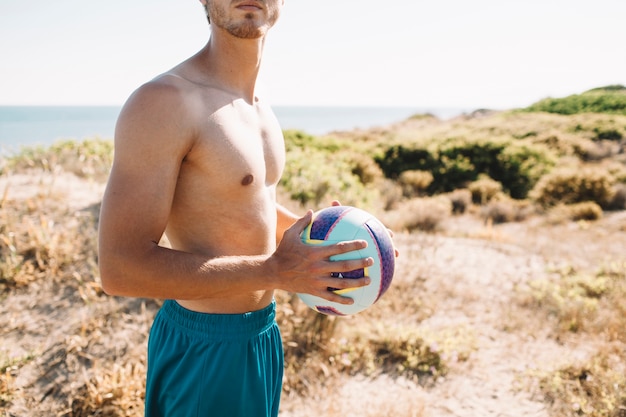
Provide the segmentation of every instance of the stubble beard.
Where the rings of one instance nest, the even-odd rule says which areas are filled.
[[[232,35],[238,38],[245,39],[256,39],[261,37],[265,34],[266,30],[263,26],[260,27],[255,24],[254,17],[252,13],[247,13],[245,16],[245,20],[243,23],[239,22],[231,22],[226,25],[225,29]]]
[[[224,9],[216,7],[210,8],[211,24],[216,26],[222,28],[235,37],[242,39],[257,39],[263,37],[278,19],[278,13],[275,11],[271,11],[269,19],[267,22],[260,25],[256,22],[254,13],[246,13],[243,21],[237,21],[229,17]]]

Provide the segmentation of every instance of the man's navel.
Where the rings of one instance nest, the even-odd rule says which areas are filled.
[[[248,174],[242,179],[241,184],[243,186],[247,186],[253,183],[254,179],[254,177],[252,174]]]

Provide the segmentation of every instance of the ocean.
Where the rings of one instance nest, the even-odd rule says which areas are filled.
[[[0,153],[10,153],[15,152],[26,146],[48,146],[59,140],[80,140],[97,137],[112,140],[116,120],[121,107],[111,106],[0,106]],[[443,119],[455,116],[473,109],[392,107],[349,107],[275,106],[274,110],[283,129],[298,129],[313,135],[320,135],[334,131],[381,126],[401,121],[417,113],[431,113]]]

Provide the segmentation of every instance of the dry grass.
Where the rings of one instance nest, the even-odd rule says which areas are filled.
[[[554,271],[552,279],[530,281],[527,289],[523,291],[523,304],[534,311],[545,315],[545,319],[554,324],[554,337],[560,340],[571,340],[576,337],[591,338],[595,341],[595,348],[589,357],[572,362],[553,370],[536,370],[530,373],[537,381],[534,389],[551,405],[554,414],[562,417],[585,415],[596,417],[626,417],[626,323],[626,307],[624,301],[626,294],[626,262],[614,262],[592,274],[579,272],[572,268],[565,268]]]
[[[620,357],[620,352],[612,353],[602,352],[581,364],[573,365],[551,372],[544,372],[539,374],[539,386],[547,403],[551,405],[553,412],[557,415],[565,417],[581,415],[603,417],[626,417],[626,376],[626,368]]]
[[[79,142],[73,141],[59,141],[48,147],[26,147],[18,154],[5,159],[0,165],[3,169],[0,173],[22,172],[30,170],[42,170],[48,173],[63,171],[74,174],[79,177],[99,181],[106,181],[113,157],[113,143],[109,140],[94,138]]]
[[[559,204],[548,211],[547,216],[547,220],[552,223],[563,223],[571,221],[593,221],[601,219],[603,215],[603,210],[597,203],[590,201],[571,204]]]
[[[625,416],[626,310],[626,259],[623,254],[626,223],[610,223],[611,217],[604,214],[572,224],[573,212],[559,214],[557,223],[538,215],[532,201],[519,202],[497,193],[493,183],[484,182],[435,198],[403,198],[400,184],[382,181],[366,160],[359,164],[359,177],[369,178],[382,196],[380,218],[396,232],[396,240],[401,252],[393,285],[374,308],[344,320],[315,314],[291,294],[277,292],[278,318],[285,344],[286,359],[283,416],[400,416],[516,414],[515,403],[523,415],[532,395],[546,416]],[[67,197],[71,190],[59,194],[61,182],[78,176],[80,186],[103,182],[110,163],[111,149],[99,141],[88,141],[84,145],[64,143],[50,149],[32,150],[0,164],[0,315],[0,415],[48,416],[140,416],[143,411],[146,338],[159,301],[112,298],[102,292],[97,271],[96,244],[98,205]],[[626,119],[617,117],[612,121],[601,115],[560,116],[543,114],[494,114],[445,122],[430,118],[416,118],[399,125],[395,131],[363,133],[362,143],[374,147],[377,141],[427,141],[445,137],[483,135],[523,138],[560,148],[563,156],[602,154],[592,130],[606,123],[617,126]],[[564,360],[528,369],[538,351]],[[404,178],[417,194],[424,190],[426,177]],[[513,393],[507,382],[510,372],[520,379],[521,394]],[[575,266],[581,258],[601,269],[591,270]],[[536,268],[538,257],[554,268]],[[513,360],[520,360],[522,370],[511,370]],[[611,177],[622,182],[619,171],[612,168]],[[472,205],[472,192],[477,195],[482,206]],[[578,205],[576,213],[596,210]],[[570,358],[560,350],[564,352],[586,352]],[[297,211],[302,208],[295,202],[287,202]],[[475,402],[457,405],[465,397]]]
[[[31,323],[24,317],[4,322],[0,328],[10,345],[3,346],[0,381],[0,407],[25,410],[37,404],[60,416],[133,416],[142,414],[145,371],[145,346],[149,324],[159,305],[153,302],[118,299],[106,296],[100,287],[96,260],[97,206],[78,211],[52,192],[34,193],[25,200],[3,199],[1,207],[0,246],[1,298],[23,298],[26,305],[34,305],[32,315],[55,311],[51,321],[64,320],[49,336],[54,338],[50,346],[41,345],[36,341],[46,334],[45,323]],[[338,334],[350,333],[349,324],[313,312],[289,294],[278,294],[280,323],[286,342],[286,366],[285,393],[302,395],[319,390],[319,381],[344,374],[371,375],[385,369],[425,381],[430,377],[445,374],[447,361],[425,339],[412,335],[369,332],[370,325],[353,334],[353,338],[338,338]],[[15,382],[30,375],[36,382],[25,386]],[[405,291],[400,295],[416,297],[420,286],[413,286],[412,292]],[[18,316],[16,310],[8,306],[3,314]],[[38,346],[29,352],[13,353],[26,349],[28,345]],[[402,305],[393,304],[390,309],[400,310]],[[400,291],[400,285],[390,293]],[[24,331],[28,337],[19,337]]]

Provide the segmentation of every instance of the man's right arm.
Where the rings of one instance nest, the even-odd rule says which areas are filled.
[[[344,280],[330,277],[331,271],[360,269],[366,266],[366,260],[331,262],[328,258],[333,255],[362,248],[364,242],[357,241],[329,247],[310,247],[300,241],[299,234],[310,221],[310,212],[287,230],[276,252],[270,255],[221,257],[212,258],[162,247],[158,244],[167,224],[181,163],[192,146],[196,132],[187,129],[195,123],[182,123],[193,111],[175,88],[166,84],[151,83],[139,89],[129,100],[122,111],[116,129],[114,162],[101,209],[99,236],[99,263],[103,288],[107,293],[116,295],[190,300],[227,297],[251,291],[281,289],[318,295],[335,302],[350,302],[350,300],[327,291],[327,287],[340,288],[367,285],[367,280]]]

